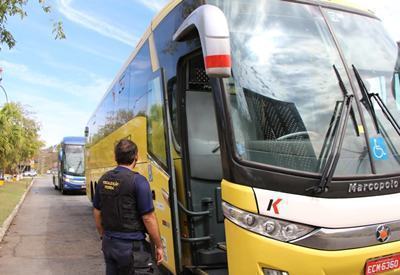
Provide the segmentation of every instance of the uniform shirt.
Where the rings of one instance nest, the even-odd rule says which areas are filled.
[[[147,214],[154,211],[154,209],[152,197],[152,193],[150,189],[150,185],[145,177],[135,172],[135,176],[132,180],[132,184],[134,184],[135,196],[136,200],[137,210],[140,216]],[[145,232],[124,232],[108,231],[104,231],[105,235],[109,237],[114,238],[132,240],[141,240],[145,238]],[[101,199],[99,189],[99,185],[97,185],[95,195],[93,199],[93,207],[101,211],[100,203]],[[128,168],[119,166],[115,168],[115,169],[120,171],[124,169],[130,169]]]

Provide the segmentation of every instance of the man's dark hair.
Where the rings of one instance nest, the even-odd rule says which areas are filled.
[[[115,159],[118,165],[130,165],[134,162],[138,152],[137,146],[135,143],[128,139],[122,139],[116,144],[114,152],[115,154]]]

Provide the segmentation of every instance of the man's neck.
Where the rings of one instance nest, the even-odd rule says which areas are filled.
[[[133,169],[135,165],[133,164],[131,165],[117,165],[119,166],[127,168],[131,170],[133,170]]]

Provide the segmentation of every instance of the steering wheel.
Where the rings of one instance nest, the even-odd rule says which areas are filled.
[[[297,137],[303,137],[301,136],[307,137],[311,137],[315,138],[320,137],[320,134],[316,132],[312,131],[299,131],[301,132],[296,132],[285,135],[278,138],[277,137],[277,141],[285,140],[290,139]]]

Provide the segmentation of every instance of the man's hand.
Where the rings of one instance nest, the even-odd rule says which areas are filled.
[[[93,208],[93,213],[95,221],[97,231],[98,231],[101,240],[104,234],[104,230],[102,226],[101,211],[95,208]]]
[[[156,248],[155,253],[156,253],[155,257],[156,256],[157,265],[160,265],[162,263],[163,259],[163,249],[160,247],[161,248],[157,247]]]
[[[154,212],[150,212],[150,213],[143,215],[142,218],[144,224],[149,234],[151,239],[154,243],[156,247],[156,252],[155,250],[156,256],[157,264],[160,264],[163,260],[163,253],[162,244],[158,227],[156,216]]]

